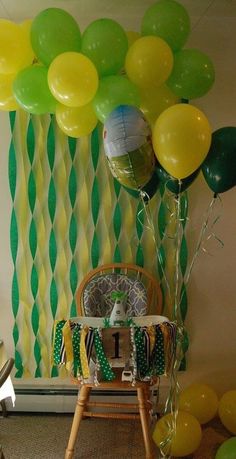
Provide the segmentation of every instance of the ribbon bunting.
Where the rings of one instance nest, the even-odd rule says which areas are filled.
[[[65,364],[68,370],[73,369],[74,376],[84,382],[91,376],[90,371],[89,364],[92,353],[96,360],[96,373],[93,380],[98,382],[97,377],[98,369],[100,379],[106,381],[112,381],[115,377],[111,364],[105,353],[100,329],[91,327],[74,322],[70,320],[55,321],[54,329],[53,352],[53,364],[58,365]],[[156,325],[128,327],[130,331],[130,347],[133,351],[131,351],[130,360],[132,363],[134,375],[134,379],[146,380],[156,376],[172,374],[173,366],[176,359],[176,352],[177,328],[175,322],[164,322]]]

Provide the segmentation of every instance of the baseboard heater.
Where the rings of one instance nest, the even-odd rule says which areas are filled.
[[[63,388],[49,387],[42,388],[34,387],[15,387],[16,399],[15,407],[12,407],[11,401],[7,400],[7,410],[10,412],[25,412],[48,413],[73,413],[74,411],[78,393],[78,390],[74,388]],[[91,397],[94,401],[99,400],[102,395],[103,401],[108,401],[112,398],[113,401],[118,403],[125,397],[129,397],[131,404],[134,400],[136,392],[134,391],[126,391],[122,392],[114,390],[105,390],[93,389]]]

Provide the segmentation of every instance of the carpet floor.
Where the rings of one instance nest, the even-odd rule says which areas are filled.
[[[72,415],[12,415],[0,419],[0,442],[6,459],[63,459],[72,421]],[[138,421],[123,421],[100,419],[88,419],[82,421],[76,447],[75,459],[86,459],[90,458],[103,459],[145,459],[141,428]],[[222,425],[219,420],[215,419],[203,428],[203,433],[202,442],[198,451],[192,456],[185,457],[185,459],[214,459],[216,451],[221,443],[231,436]],[[156,451],[156,457],[159,458],[158,451]]]

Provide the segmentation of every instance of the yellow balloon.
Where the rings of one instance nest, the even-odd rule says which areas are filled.
[[[71,107],[79,107],[88,104],[95,96],[98,86],[98,74],[96,68],[89,58],[80,53],[74,52],[67,52],[59,55],[54,59],[50,65],[48,72],[48,81],[49,87],[54,97],[62,104]]]
[[[149,123],[153,125],[160,114],[166,109],[171,106],[180,102],[178,97],[177,97],[165,84],[159,87],[151,87],[144,89],[142,89],[140,93],[141,97],[141,103],[140,108],[144,114]]]
[[[201,427],[197,419],[190,414],[182,411],[179,411],[177,416],[176,429],[174,428],[173,415],[168,414],[162,417],[156,424],[153,434],[153,440],[162,451],[165,454],[169,454],[176,457],[183,457],[192,454],[199,446],[201,441],[202,435]],[[163,445],[166,440],[166,446]],[[169,437],[171,441],[168,441]]]
[[[4,19],[0,19],[0,73],[4,74],[8,74],[17,73],[21,69],[31,64],[33,61],[34,56],[29,38],[21,26],[10,21]]]
[[[126,31],[126,35],[128,39],[128,47],[130,47],[137,39],[141,38],[141,37],[140,33],[139,33],[135,31]]]
[[[236,390],[233,390],[226,392],[222,397],[219,402],[219,416],[223,425],[228,429],[231,433],[236,435]]]
[[[209,150],[211,142],[211,129],[207,118],[200,110],[193,106],[188,104],[177,104],[163,111],[156,121],[153,130],[153,145],[156,156],[159,162],[166,171],[175,178],[180,179],[184,178],[192,174],[203,162]]]
[[[59,126],[64,133],[69,136],[77,138],[83,136],[90,134],[96,126],[98,121],[93,109],[92,104],[88,104],[84,106],[80,107],[68,107],[61,104],[58,104],[56,108],[56,119]]]
[[[205,424],[215,417],[218,409],[218,398],[215,392],[211,387],[206,384],[195,384],[191,385],[182,391],[179,398],[179,409],[189,413],[196,417],[201,424]]]
[[[7,111],[11,111],[16,110],[20,107],[19,106],[15,98],[14,97],[12,89],[12,84],[16,76],[15,74],[6,75],[4,74],[0,74],[0,110]]]
[[[126,55],[125,66],[126,72],[131,81],[141,88],[148,88],[152,85],[157,87],[161,85],[168,79],[173,67],[173,56],[170,46],[162,39],[155,36],[146,36],[138,39],[131,45]]]

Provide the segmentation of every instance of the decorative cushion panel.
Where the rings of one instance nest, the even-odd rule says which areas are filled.
[[[126,304],[126,311],[128,316],[138,316],[145,315],[147,311],[146,307],[147,303],[147,294],[146,289],[141,281],[127,276],[123,274],[112,273],[108,274],[98,275],[91,280],[84,290],[83,302],[84,304],[84,312],[86,316],[99,317],[109,317],[114,305],[114,301],[111,296],[112,292],[117,291],[127,293]]]

